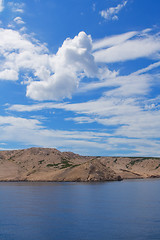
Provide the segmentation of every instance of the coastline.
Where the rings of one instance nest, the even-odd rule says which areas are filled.
[[[116,180],[106,180],[102,181],[104,180],[98,181],[59,181],[53,180],[55,181],[51,180],[22,180],[24,179],[20,180],[0,180],[0,183],[7,182],[16,183],[20,183],[18,182],[23,183],[98,183],[113,182],[117,182],[126,181],[131,180],[129,181],[136,180],[155,180],[153,179],[157,180],[159,179],[160,181],[160,176],[152,176],[150,177],[142,178],[144,177],[135,178],[127,178]]]

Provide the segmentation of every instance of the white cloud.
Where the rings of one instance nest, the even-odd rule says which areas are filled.
[[[78,87],[80,80],[85,76],[90,77],[94,77],[98,76],[98,68],[96,64],[92,55],[92,38],[83,32],[81,32],[76,36],[72,39],[66,39],[61,47],[55,55],[49,54],[47,48],[36,40],[25,34],[21,34],[14,30],[10,29],[6,29],[0,28],[0,54],[2,58],[0,70],[2,72],[1,79],[2,79],[4,71],[13,72],[18,72],[13,76],[17,76],[20,70],[26,70],[32,73],[32,81],[28,82],[27,91],[27,96],[33,99],[40,100],[53,100],[62,99],[66,97],[70,98],[74,92]],[[21,20],[21,18],[16,18],[15,22]],[[7,80],[9,80],[9,76],[8,74]],[[10,80],[14,80],[12,76]],[[26,82],[25,78],[23,82]],[[16,81],[17,77],[14,78]],[[7,79],[5,77],[3,80]]]
[[[58,51],[56,55],[51,58],[51,63],[53,70],[54,74],[49,76],[45,81],[38,81],[40,82],[35,81],[28,85],[27,90],[27,96],[31,97],[32,99],[41,100],[51,99],[54,100],[62,99],[66,97],[70,98],[76,89],[78,88],[79,82],[84,76],[93,77],[97,75],[98,70],[93,57],[91,53],[92,47],[92,42],[91,37],[86,35],[84,32],[80,32],[74,39],[69,39],[69,38],[65,40],[62,46]]]
[[[97,150],[105,147],[104,140],[109,134],[99,132],[87,131],[63,131],[50,129],[46,129],[40,121],[35,119],[29,119],[17,117],[7,116],[9,117],[0,116],[0,141],[4,142],[13,141],[16,143],[20,143],[23,147],[26,146],[52,147],[59,148],[62,150],[67,150],[78,149],[79,153],[84,154],[89,152],[92,148]]]
[[[17,104],[9,106],[7,105],[8,108],[7,109],[9,110],[21,112],[25,112],[38,111],[45,109],[46,109],[62,108],[63,109],[64,104],[62,103],[56,103],[49,102],[45,103],[42,103],[30,105],[23,105]]]
[[[106,133],[106,130],[103,131],[105,135],[101,146],[104,150],[108,149],[117,151],[117,152],[125,146],[126,152],[128,148],[132,148],[133,155],[137,155],[142,156],[147,155],[152,156],[156,156],[160,155],[159,145],[160,143],[158,139],[160,138],[160,109],[155,111],[155,109],[151,108],[146,111],[146,107],[143,107],[144,103],[144,99],[125,98],[117,97],[105,97],[95,100],[87,102],[71,104],[72,103],[64,103],[58,104],[50,103],[46,103],[28,106],[20,105],[14,105],[9,108],[10,110],[25,111],[35,111],[48,108],[59,109],[63,109],[67,111],[71,111],[75,113],[81,115],[79,116],[65,119],[69,121],[74,121],[81,124],[86,123],[90,124],[91,123],[96,122],[104,126],[108,129],[113,130],[111,134]],[[159,101],[160,105],[160,101],[158,99],[155,101]],[[123,153],[124,156],[124,150]]]
[[[146,72],[150,71],[155,68],[160,67],[160,61],[156,62],[152,64],[151,64],[148,66],[133,73],[132,75],[137,75],[142,74]]]
[[[158,61],[157,63],[152,64],[145,68],[141,69],[126,76],[119,76],[118,73],[112,74],[114,73],[113,71],[111,76],[111,74],[103,78],[101,78],[101,81],[97,80],[98,81],[93,81],[85,84],[81,84],[81,85],[78,91],[80,93],[87,92],[93,90],[105,88],[110,88],[110,90],[103,93],[107,96],[118,97],[116,96],[123,97],[138,97],[147,95],[152,87],[159,82],[159,75],[157,74],[152,74],[146,73],[149,71],[155,68],[160,66]]]
[[[19,51],[33,51],[39,53],[46,50],[43,45],[34,44],[29,40],[29,36],[25,35],[22,35],[17,31],[10,29],[6,29],[0,28],[0,54],[5,54],[2,56],[6,57],[6,55],[10,55],[15,49],[15,53],[19,53]]]
[[[92,123],[96,121],[95,119],[90,117],[81,116],[79,117],[73,117],[75,118],[72,117],[64,119],[69,121],[71,120],[74,121],[79,124],[86,123]]]
[[[15,19],[14,17],[14,22],[17,24],[24,24],[25,23],[22,19],[21,17],[16,17]]]
[[[1,28],[0,31],[0,45],[1,67],[0,65],[1,79],[4,80],[18,80],[17,77],[20,70],[25,69],[35,73],[42,67],[43,67],[45,72],[48,66],[48,59],[49,57],[47,53],[47,48],[43,45],[30,39],[29,36],[24,34],[22,35],[18,32],[14,30],[10,29],[5,29]],[[4,73],[8,73],[7,77]]]
[[[117,83],[117,87],[115,86],[116,88],[107,92],[106,93],[107,96],[122,97],[134,97],[143,96],[147,95],[150,90],[150,87],[152,83],[153,79],[154,78],[150,75],[144,74],[145,75],[141,75],[133,76],[135,75],[124,76],[117,78],[117,81],[115,81],[115,84]]]
[[[46,129],[40,121],[36,119],[26,119],[26,118],[7,116],[9,117],[0,116],[0,133],[1,131],[0,140],[4,143],[10,141],[14,141],[14,143],[19,143],[24,147],[34,146],[49,147],[55,147],[62,150],[73,150],[77,149],[77,152],[83,154],[90,154],[92,150],[92,154],[103,151],[118,151],[119,148],[122,148],[127,151],[128,147],[132,148],[133,153],[129,155],[141,155],[156,156],[160,155],[159,144],[160,144],[159,140],[147,139],[150,133],[155,133],[154,129],[152,128],[150,132],[144,131],[145,135],[139,139],[136,135],[136,138],[128,136],[132,129],[124,129],[124,133],[126,131],[127,138],[121,137],[119,131],[115,134],[109,134],[104,132],[82,131],[63,131],[50,129]],[[135,125],[137,120],[137,133],[145,122],[145,127],[153,127],[153,125],[149,124],[149,121],[155,120],[155,118],[148,118],[147,122],[146,124],[145,118],[149,116],[138,115],[134,122]],[[89,118],[83,118],[78,119],[83,122],[89,121]],[[159,113],[157,113],[156,127],[158,127],[159,117]],[[129,118],[131,123],[132,117],[129,113]],[[158,136],[158,130],[157,132],[155,138]],[[140,119],[140,125],[138,123]],[[122,147],[123,144],[126,147]]]
[[[102,17],[107,20],[118,20],[118,16],[117,15],[122,9],[123,8],[125,7],[128,1],[124,1],[122,4],[118,4],[116,7],[112,7],[106,10],[102,10],[100,13],[101,17]]]
[[[95,52],[94,53],[95,61],[100,62],[110,63],[124,61],[147,57],[149,58],[156,57],[156,53],[157,54],[157,58],[159,57],[158,54],[160,51],[160,37],[158,36],[146,35],[144,36],[139,36],[136,38],[132,40],[127,40],[123,42],[108,48],[101,49]]]
[[[141,99],[136,100],[132,98],[128,98],[122,99],[118,97],[113,97],[109,98],[103,98],[93,101],[85,103],[75,104],[70,104],[64,107],[65,109],[81,114],[89,116],[87,119],[79,117],[75,117],[74,121],[82,123],[91,122],[95,121],[107,127],[108,125],[112,130],[111,126],[115,126],[115,130],[113,132],[111,137],[106,140],[108,141],[112,140],[112,137],[118,138],[117,144],[122,144],[124,140],[125,143],[131,145],[135,151],[141,155],[153,154],[157,156],[160,154],[158,147],[160,135],[160,124],[159,126],[160,118],[160,110],[154,110],[147,111],[141,106],[144,100],[145,99]],[[143,145],[143,151],[140,151],[140,149]],[[153,145],[156,145],[156,148],[152,148]]]
[[[8,6],[11,7],[11,8],[13,12],[24,13],[24,9],[25,5],[24,3],[10,2],[8,2]]]
[[[0,80],[11,80],[15,81],[18,80],[18,75],[17,71],[16,71],[13,69],[6,69],[0,72]]]
[[[128,32],[123,34],[107,37],[103,38],[104,39],[97,40],[93,42],[93,49],[94,51],[99,49],[103,49],[104,48],[113,46],[121,44],[127,40],[130,39],[138,34],[138,32],[134,31],[130,31],[132,32]]]
[[[4,1],[2,0],[0,0],[0,12],[2,12],[4,8]]]
[[[93,3],[92,8],[93,12],[97,11],[96,10],[96,3]]]
[[[130,153],[129,156],[149,156],[154,157],[152,156],[159,157],[160,155],[160,151],[158,147],[158,146],[160,143],[160,141],[158,141],[148,140],[144,138],[140,139],[134,138],[117,138],[113,137],[108,139],[108,145],[112,147],[113,148],[117,149],[118,147],[121,148],[122,148],[123,145],[123,150],[127,150],[130,149]],[[124,156],[124,154],[122,153],[119,155]]]

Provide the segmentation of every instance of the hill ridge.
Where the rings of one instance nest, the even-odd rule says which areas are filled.
[[[69,181],[80,181],[84,182],[107,181],[112,181],[125,179],[144,178],[160,177],[160,158],[152,157],[119,157],[87,156],[82,156],[78,154],[71,152],[62,152],[54,148],[47,148],[33,147],[27,149],[0,151],[0,181]]]

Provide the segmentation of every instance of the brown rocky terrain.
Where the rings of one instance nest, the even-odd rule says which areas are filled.
[[[43,148],[32,148],[28,149],[20,150],[4,151],[0,151],[0,181],[81,181],[85,182],[96,181],[109,181],[125,179],[141,178],[145,178],[160,177],[160,158],[142,157],[101,157],[81,156],[77,154],[70,152],[61,152],[55,149]]]

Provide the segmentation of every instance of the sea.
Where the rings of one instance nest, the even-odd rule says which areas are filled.
[[[160,240],[160,179],[151,179],[149,180],[128,180],[117,182],[83,183],[54,183],[50,182],[46,183],[22,182],[0,182],[0,240],[115,240],[150,240],[155,239]]]

